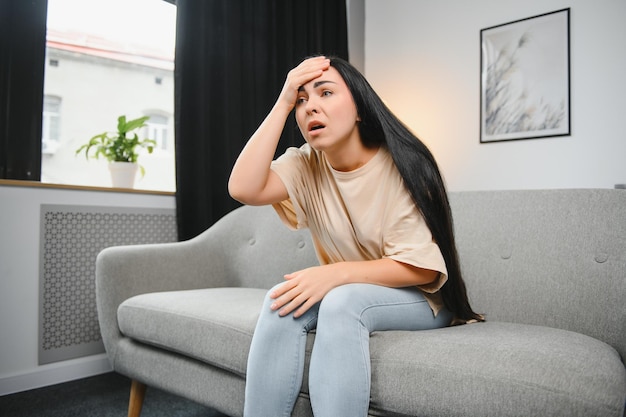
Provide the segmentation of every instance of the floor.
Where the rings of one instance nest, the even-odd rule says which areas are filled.
[[[0,416],[5,417],[118,417],[127,416],[130,380],[123,376],[112,372],[88,378],[0,397]],[[196,403],[150,387],[146,392],[141,417],[228,417],[211,409]]]

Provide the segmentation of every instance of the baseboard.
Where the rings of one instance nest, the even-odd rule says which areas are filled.
[[[0,376],[0,396],[56,384],[92,376],[113,371],[105,354],[97,355],[40,366],[36,370],[7,376]]]

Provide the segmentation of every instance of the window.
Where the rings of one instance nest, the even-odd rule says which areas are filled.
[[[157,148],[166,151],[173,150],[168,140],[169,132],[171,124],[167,116],[159,114],[152,114],[148,112],[147,114],[150,118],[147,122],[146,132],[145,135],[157,142]]]
[[[166,191],[175,191],[174,107],[174,59],[176,6],[163,0],[48,0],[48,9],[42,145],[42,182],[80,185],[111,186],[106,160],[88,160],[74,151],[95,135],[116,130],[118,116],[123,115],[130,119],[149,115],[148,126],[139,134],[157,141],[159,147],[152,154],[142,153],[138,161],[145,168],[145,177],[137,179],[135,188]]]
[[[54,154],[58,147],[60,136],[60,118],[61,98],[54,96],[45,96],[44,99],[42,129],[42,154]]]

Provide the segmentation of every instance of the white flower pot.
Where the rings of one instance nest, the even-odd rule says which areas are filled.
[[[109,162],[109,169],[111,174],[112,186],[115,188],[133,188],[138,169],[138,163],[122,162]]]

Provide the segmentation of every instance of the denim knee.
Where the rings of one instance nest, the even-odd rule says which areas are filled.
[[[264,332],[275,332],[280,335],[291,329],[297,332],[304,330],[306,332],[314,328],[317,321],[317,304],[311,307],[311,309],[297,319],[291,314],[284,316],[280,316],[277,310],[272,310],[270,307],[274,300],[270,295],[275,289],[279,287],[283,283],[279,283],[273,287],[266,293],[257,324],[257,328],[262,327]]]
[[[348,284],[336,287],[327,293],[320,303],[318,317],[319,315],[319,320],[325,321],[327,318],[332,320],[351,319],[359,319],[362,308],[359,303],[356,303],[354,298],[356,287],[360,284]]]

